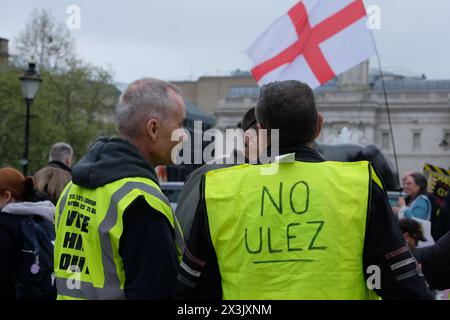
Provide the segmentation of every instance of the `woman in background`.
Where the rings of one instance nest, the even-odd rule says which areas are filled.
[[[404,186],[404,191],[407,195],[406,200],[402,197],[400,197],[398,202],[399,206],[392,209],[398,214],[400,219],[403,218],[417,218],[429,221],[431,217],[432,206],[430,201],[426,195],[427,189],[427,179],[421,174],[416,172],[408,175],[405,179]]]
[[[36,172],[34,176],[35,186],[38,196],[42,199],[49,200],[56,206],[58,200],[60,196],[66,185],[70,182],[72,178],[70,172],[54,167],[48,166],[43,168]]]
[[[55,237],[53,221],[54,221],[55,207],[50,201],[36,201],[33,178],[24,176],[14,168],[0,168],[0,299],[40,300],[56,298],[56,290],[52,280],[53,264],[53,241]]]

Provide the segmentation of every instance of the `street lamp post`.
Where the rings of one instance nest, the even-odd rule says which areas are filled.
[[[33,101],[38,91],[40,84],[42,80],[36,70],[36,63],[32,57],[28,65],[28,70],[25,71],[23,75],[19,77],[22,86],[22,90],[26,106],[26,113],[25,136],[25,142],[24,155],[21,161],[23,170],[23,174],[26,176],[28,172],[28,161],[29,139],[30,115],[30,108]]]

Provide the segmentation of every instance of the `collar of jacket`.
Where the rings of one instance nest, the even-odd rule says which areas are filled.
[[[304,145],[293,145],[291,146],[286,146],[280,147],[279,154],[282,155],[291,153],[295,153],[295,158],[297,161],[310,162],[324,162],[325,160],[317,151],[311,148]]]
[[[72,172],[71,168],[67,166],[67,165],[60,161],[56,160],[55,160],[48,163],[48,166],[51,167],[59,168],[66,171],[70,173]]]

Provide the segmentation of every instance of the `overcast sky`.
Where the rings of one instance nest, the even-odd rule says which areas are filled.
[[[23,0],[0,0],[0,37],[12,39],[23,29],[30,12],[35,7],[50,9],[56,18],[65,23],[69,16],[66,11],[70,4],[78,5],[81,10],[81,29],[71,31],[77,42],[78,53],[84,60],[113,69],[117,82],[129,82],[143,76],[150,76],[170,80],[194,79],[202,75],[225,74],[238,68],[248,70],[251,66],[251,60],[242,52],[274,21],[298,1],[294,0],[141,0],[114,1],[98,0],[52,0],[29,1]],[[377,5],[381,8],[381,30],[374,30],[383,65],[388,68],[403,68],[417,74],[425,73],[429,78],[450,79],[449,57],[450,53],[450,0],[364,0],[366,6]]]

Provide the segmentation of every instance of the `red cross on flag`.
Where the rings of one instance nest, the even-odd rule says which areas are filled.
[[[308,84],[311,88],[315,88],[323,84],[345,71],[370,58],[376,52],[374,41],[371,32],[367,26],[367,16],[362,0],[303,0],[290,9],[288,13],[277,20],[253,43],[246,53],[253,61],[255,65],[251,71],[253,76],[259,85],[274,81],[291,80],[299,80]]]

